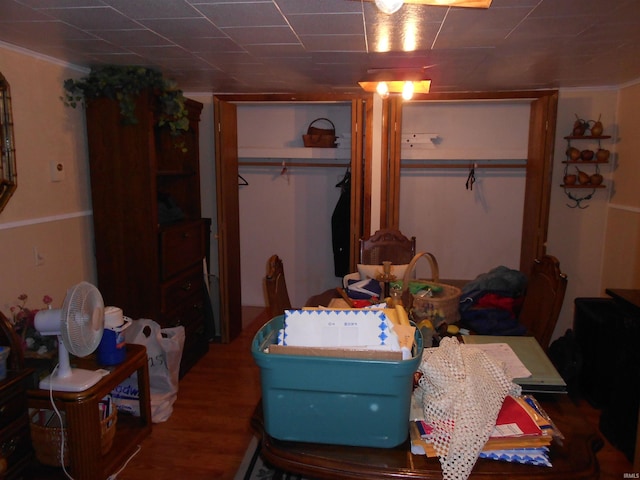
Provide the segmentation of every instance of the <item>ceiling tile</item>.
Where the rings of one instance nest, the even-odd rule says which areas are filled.
[[[366,52],[366,45],[362,36],[360,35],[302,35],[301,38],[307,51],[312,52],[323,51],[336,52],[343,51]]]
[[[272,2],[238,2],[234,3],[204,4],[195,4],[196,8],[216,25],[220,28],[225,27],[235,27],[252,26],[256,27],[271,26],[283,26],[287,25],[286,19],[280,12]]]
[[[300,45],[299,39],[291,29],[290,26],[283,26],[247,27],[231,27],[222,29],[223,32],[240,45],[259,44],[291,44]]]
[[[371,1],[343,0],[58,0],[0,0],[0,41],[85,67],[103,64],[141,65],[156,68],[179,80],[181,88],[233,92],[286,91],[290,92],[357,91],[355,83],[369,68],[424,68],[433,81],[432,92],[492,89],[513,90],[583,86],[618,85],[640,80],[640,0],[493,0],[490,9],[470,9],[406,4],[394,15],[382,14]]]
[[[81,29],[88,30],[133,29],[140,27],[138,23],[129,19],[115,10],[109,7],[81,7],[79,8],[46,8],[39,11]]]

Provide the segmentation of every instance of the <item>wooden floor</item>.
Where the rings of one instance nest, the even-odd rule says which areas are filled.
[[[247,308],[245,312],[245,328],[241,336],[230,344],[211,344],[209,353],[182,379],[178,396],[172,416],[166,423],[154,424],[152,434],[142,443],[140,451],[117,478],[121,480],[171,480],[182,478],[191,480],[232,479],[241,461],[252,435],[249,426],[249,418],[260,396],[259,372],[250,353],[250,343],[257,328],[269,319],[261,309]],[[623,454],[606,443],[598,455],[603,479],[622,479],[624,473],[632,473],[632,467]],[[586,419],[596,425],[598,421],[598,411],[592,408],[584,401],[578,406],[584,413]]]

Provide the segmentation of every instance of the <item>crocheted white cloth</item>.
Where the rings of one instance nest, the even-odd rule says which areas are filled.
[[[444,480],[465,480],[470,474],[480,453],[494,428],[497,416],[507,394],[520,395],[521,387],[513,383],[505,373],[505,366],[488,357],[484,352],[472,346],[461,344],[454,338],[444,338],[438,348],[430,349],[429,354],[424,356],[419,370],[423,375],[419,380],[417,394],[421,396],[426,422],[433,426],[433,444],[441,464]]]

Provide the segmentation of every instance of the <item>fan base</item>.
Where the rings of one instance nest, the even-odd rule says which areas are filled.
[[[64,377],[61,377],[56,374],[49,375],[41,380],[39,384],[39,389],[69,392],[78,392],[86,390],[100,381],[103,375],[100,371],[95,371],[76,368],[71,368],[71,374]]]

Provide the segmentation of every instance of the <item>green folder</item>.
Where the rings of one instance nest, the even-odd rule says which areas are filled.
[[[463,338],[465,344],[475,344],[504,343],[508,344],[521,361],[532,374],[529,378],[515,378],[514,382],[522,386],[523,392],[542,392],[546,393],[553,392],[566,393],[566,383],[558,372],[549,358],[539,344],[535,337],[527,336],[501,336],[479,335],[466,335]]]

